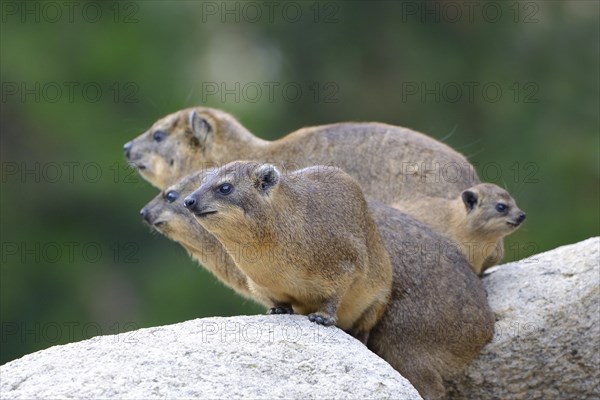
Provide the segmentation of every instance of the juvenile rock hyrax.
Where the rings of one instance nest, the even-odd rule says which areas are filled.
[[[413,384],[424,398],[437,398],[444,394],[443,381],[460,372],[467,363],[474,358],[493,335],[494,318],[487,304],[486,296],[480,281],[471,270],[465,258],[449,240],[422,223],[401,212],[374,201],[369,201],[369,209],[377,226],[393,267],[393,279],[392,294],[382,318],[371,331],[367,344],[369,348],[386,360]],[[193,219],[192,214],[183,207],[182,200],[200,185],[206,174],[199,172],[185,178],[156,197],[141,211],[144,218],[159,231],[171,239],[179,242],[206,268],[214,273],[219,279],[245,297],[249,297],[260,303],[267,303],[249,291],[245,274],[233,262],[241,257],[255,257],[248,245],[242,244],[233,251],[227,250],[209,233]],[[338,196],[337,192],[332,192],[330,196]]]
[[[394,207],[413,216],[449,238],[458,245],[468,260],[475,273],[480,274],[486,269],[498,263],[503,258],[503,238],[516,230],[525,219],[526,214],[518,208],[515,201],[507,191],[493,184],[483,183],[465,190],[456,198],[451,200],[447,199],[428,197],[421,197],[395,204]]]
[[[246,160],[273,163],[283,171],[289,171],[317,165],[325,165],[339,167],[358,181],[367,197],[389,204],[410,198],[417,194],[429,196],[450,198],[459,195],[461,191],[479,183],[474,167],[460,154],[448,146],[427,136],[409,129],[380,123],[341,123],[300,129],[278,140],[268,141],[257,138],[228,113],[210,108],[197,107],[179,111],[160,119],[147,131],[124,146],[126,157],[145,179],[160,189],[164,189],[190,173],[238,160]]]
[[[234,162],[208,174],[201,186],[184,200],[184,205],[193,213],[200,224],[217,238],[229,253],[243,244],[252,244],[256,250],[252,257],[242,257],[235,263],[248,277],[250,289],[258,297],[272,302],[270,313],[298,313],[307,315],[311,321],[324,325],[336,325],[364,339],[381,316],[388,302],[392,281],[391,264],[360,187],[356,181],[338,168],[318,166],[283,174],[273,165],[253,162]]]

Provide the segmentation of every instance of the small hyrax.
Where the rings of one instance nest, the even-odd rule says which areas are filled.
[[[498,263],[503,258],[503,238],[516,230],[525,219],[526,215],[522,210],[518,208],[515,201],[507,191],[493,184],[483,183],[467,189],[454,199],[447,199],[428,197],[421,197],[395,204],[394,207],[418,219],[449,238],[459,247],[468,260],[475,273],[480,274],[486,269]]]
[[[480,183],[474,168],[465,157],[448,146],[432,138],[409,129],[375,122],[357,123],[343,123],[303,128],[274,141],[266,141],[255,136],[227,112],[210,108],[198,107],[178,111],[159,120],[147,131],[124,146],[126,156],[131,165],[137,168],[142,177],[161,190],[175,183],[183,177],[198,170],[219,167],[236,160],[244,160],[273,163],[282,171],[289,171],[317,165],[323,165],[339,167],[358,181],[367,198],[378,200],[388,205],[420,195],[449,198],[458,196],[461,191]]]
[[[354,179],[337,167],[317,166],[282,174],[274,165],[251,162],[234,162],[207,174],[201,186],[184,200],[184,204],[195,216],[200,225],[215,236],[227,251],[234,252],[242,245],[253,247],[253,256],[241,257],[235,263],[248,276],[249,289],[258,297],[272,303],[270,313],[297,313],[308,315],[310,320],[323,325],[336,325],[364,339],[381,316],[388,301],[392,282],[391,264],[360,187]]]

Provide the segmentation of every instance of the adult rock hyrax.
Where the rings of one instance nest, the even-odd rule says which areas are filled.
[[[475,273],[480,274],[486,269],[498,263],[503,258],[503,238],[516,230],[525,219],[526,215],[522,210],[518,208],[515,201],[507,191],[494,184],[484,183],[465,190],[455,199],[447,199],[428,197],[422,197],[398,203],[393,206],[413,216],[449,238],[458,245],[468,260]]]
[[[452,198],[465,189],[480,183],[475,170],[465,157],[448,146],[432,138],[409,129],[380,123],[340,123],[299,129],[278,140],[268,141],[256,137],[227,112],[211,108],[198,107],[181,110],[159,120],[147,131],[124,146],[126,156],[131,165],[135,166],[143,177],[159,189],[164,189],[190,173],[213,166],[219,167],[236,160],[246,160],[273,163],[284,172],[316,165],[325,165],[339,167],[358,181],[367,197],[389,204],[410,198],[416,194],[438,197]]]
[[[392,294],[382,318],[371,331],[367,344],[369,348],[387,361],[413,384],[424,398],[435,398],[444,394],[443,382],[461,371],[464,366],[475,357],[492,336],[494,320],[481,284],[463,256],[449,240],[426,225],[401,212],[374,201],[368,201],[369,209],[379,230],[393,266],[393,279]],[[143,217],[161,233],[183,245],[205,267],[224,283],[240,294],[261,303],[266,303],[248,289],[246,276],[237,266],[234,259],[253,256],[247,244],[242,244],[232,252],[223,248],[220,242],[197,223],[190,212],[183,207],[182,200],[200,185],[206,174],[199,171],[168,188],[142,209]]]
[[[184,200],[184,204],[195,216],[198,222],[218,239],[227,251],[233,251],[241,244],[253,244],[256,253],[251,257],[242,257],[235,263],[248,276],[250,289],[258,297],[272,302],[270,313],[297,313],[308,315],[310,320],[323,325],[336,325],[363,339],[381,316],[388,302],[392,281],[392,273],[390,261],[359,185],[353,178],[338,168],[318,166],[283,174],[274,165],[252,162],[234,162],[208,174],[201,186]]]

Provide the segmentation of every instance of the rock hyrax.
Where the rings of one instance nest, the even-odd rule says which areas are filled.
[[[131,165],[135,166],[143,177],[159,189],[164,189],[190,173],[215,166],[219,167],[236,160],[248,160],[275,164],[284,172],[317,165],[325,165],[339,167],[358,181],[367,197],[389,204],[408,199],[417,194],[429,196],[450,198],[459,195],[461,191],[480,182],[474,168],[462,155],[443,143],[410,129],[379,123],[341,123],[300,129],[278,140],[268,141],[256,137],[229,114],[217,109],[199,107],[182,110],[160,119],[147,131],[124,146],[126,156]]]
[[[476,273],[480,274],[486,269],[498,263],[503,258],[503,238],[516,230],[525,219],[526,214],[518,208],[515,201],[507,191],[494,184],[484,183],[465,190],[456,198],[451,200],[431,197],[422,197],[409,201],[403,201],[393,206],[413,216],[449,238],[459,246]]]
[[[247,256],[251,248],[242,245],[234,252],[229,253],[225,251],[219,241],[199,224],[191,213],[184,207],[183,202],[184,197],[192,193],[201,183],[206,175],[203,170],[185,177],[180,181],[164,190],[145,206],[141,209],[140,213],[146,223],[160,233],[182,245],[194,259],[226,285],[245,298],[251,299],[265,306],[269,305],[250,292],[246,275],[237,268],[234,260],[240,257]]]
[[[388,301],[392,282],[391,264],[360,187],[354,179],[338,168],[318,166],[283,174],[273,165],[253,162],[234,162],[208,174],[201,186],[184,200],[184,205],[193,213],[200,224],[217,238],[229,253],[242,244],[251,244],[256,248],[253,257],[242,257],[235,263],[248,276],[250,288],[258,297],[272,301],[271,313],[297,313],[308,315],[310,320],[323,325],[335,325],[364,338],[381,316]]]
[[[466,260],[449,240],[422,223],[405,214],[374,201],[369,201],[369,209],[377,225],[393,266],[393,287],[388,306],[381,319],[372,330],[368,342],[368,347],[386,360],[413,384],[424,398],[437,398],[444,392],[443,381],[460,372],[465,365],[476,356],[481,349],[492,337],[494,320],[480,281],[470,269]],[[254,257],[249,246],[242,244],[232,252],[224,248],[213,236],[200,226],[181,203],[204,179],[205,173],[199,172],[185,178],[159,195],[142,210],[143,217],[158,230],[171,239],[180,242],[202,265],[243,296],[250,297],[262,304],[267,303],[249,291],[245,274],[233,262],[241,257]]]

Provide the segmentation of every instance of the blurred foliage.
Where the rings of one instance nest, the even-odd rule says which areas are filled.
[[[257,136],[274,139],[300,127],[342,121],[379,121],[409,127],[443,140],[466,155],[477,166],[481,178],[507,187],[529,216],[523,228],[508,238],[506,262],[593,236],[599,233],[599,3],[591,1],[499,3],[478,3],[471,14],[458,2],[293,2],[294,7],[273,1],[272,14],[264,3],[249,2],[19,2],[2,2],[1,51],[2,108],[1,123],[2,188],[1,193],[1,309],[2,334],[0,364],[48,346],[95,336],[208,316],[263,312],[260,308],[240,298],[192,261],[180,246],[147,229],[137,211],[158,192],[126,168],[121,146],[159,118],[178,109],[199,104],[221,108],[236,115]],[[238,99],[220,89],[234,89],[239,82]],[[268,85],[274,85],[273,98],[269,98]],[[74,4],[71,14],[64,4]]]

